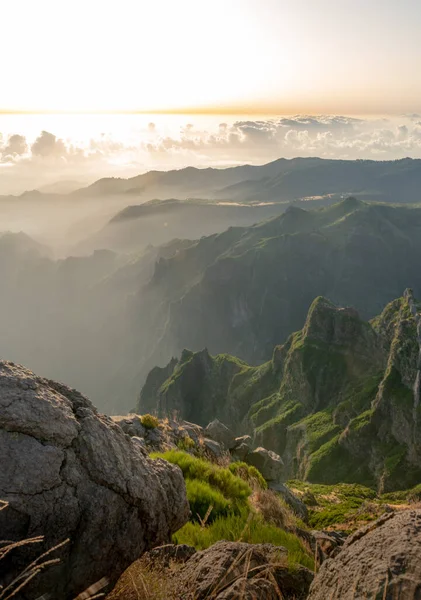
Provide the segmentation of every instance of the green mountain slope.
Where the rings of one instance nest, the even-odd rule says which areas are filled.
[[[206,346],[212,354],[227,352],[251,363],[263,362],[269,358],[275,345],[300,328],[314,298],[321,295],[340,305],[353,305],[367,320],[380,312],[385,304],[398,296],[410,284],[417,296],[421,296],[421,275],[418,258],[421,254],[421,209],[367,204],[350,197],[341,203],[327,208],[309,211],[291,206],[283,215],[251,227],[232,227],[224,233],[203,238],[170,258],[163,258],[157,263],[153,278],[133,302],[132,307],[138,321],[136,355],[150,366],[162,364],[185,348],[197,350]],[[148,314],[147,324],[141,316]]]
[[[205,424],[212,418],[218,417],[240,433],[247,431],[253,434],[256,442],[281,454],[285,463],[287,477],[296,477],[322,483],[355,482],[378,487],[382,492],[414,486],[421,478],[421,417],[420,394],[421,348],[421,305],[415,301],[411,290],[407,290],[403,297],[391,302],[378,317],[369,322],[362,320],[354,309],[337,307],[323,297],[316,298],[310,308],[303,329],[291,335],[284,345],[276,347],[270,361],[258,367],[252,367],[228,355],[211,356],[206,350],[196,353],[184,351],[179,361],[173,359],[164,369],[156,368],[150,372],[140,396],[140,411],[158,410],[163,415],[176,411],[185,419]]]

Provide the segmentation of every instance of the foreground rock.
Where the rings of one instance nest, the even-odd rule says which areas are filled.
[[[336,558],[325,562],[321,568],[311,587],[309,600],[354,600],[358,598],[379,598],[386,600],[397,600],[416,599],[421,597],[421,510],[412,510],[399,513],[390,513],[352,535],[346,542]]]
[[[0,512],[1,538],[16,541],[39,535],[45,535],[45,545],[31,546],[30,554],[10,554],[7,561],[2,561],[0,584],[4,584],[34,556],[70,537],[70,541],[60,552],[61,563],[35,578],[25,590],[25,598],[37,598],[46,593],[56,600],[73,597],[105,576],[112,585],[125,569],[145,551],[152,547],[169,541],[171,534],[187,522],[189,511],[181,469],[162,460],[152,461],[146,457],[139,444],[134,443],[111,419],[99,414],[90,402],[79,393],[60,384],[36,376],[24,368],[8,362],[0,362],[0,443],[2,462],[0,473],[0,498],[8,502],[10,507]]]
[[[281,597],[285,600],[298,600],[306,598],[313,576],[311,572],[302,567],[292,571],[288,570],[286,558],[287,552],[284,548],[266,544],[259,544],[253,545],[240,542],[229,542],[221,541],[204,551],[194,554],[177,574],[177,588],[176,597],[185,600],[202,600],[210,598],[214,600],[242,600],[246,599],[273,600]]]
[[[284,473],[284,465],[280,456],[273,452],[262,447],[259,447],[245,457],[245,461],[249,464],[257,468],[263,476],[267,482],[278,482],[282,481]]]

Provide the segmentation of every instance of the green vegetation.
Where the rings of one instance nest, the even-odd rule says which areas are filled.
[[[190,521],[174,535],[174,542],[192,545],[198,549],[205,549],[220,540],[236,541],[240,540],[252,543],[269,543],[287,548],[288,552],[288,564],[292,567],[301,564],[313,569],[313,559],[310,552],[295,534],[287,531],[270,521],[268,513],[267,520],[250,502],[252,487],[265,495],[266,483],[257,469],[241,462],[232,463],[229,468],[222,468],[203,459],[192,456],[184,452],[172,450],[168,452],[151,454],[152,458],[162,458],[181,467],[186,481],[187,495],[192,513]],[[279,502],[278,512],[289,513],[289,509],[284,507],[280,499],[274,494],[273,502]]]
[[[187,435],[187,436],[181,439],[177,442],[177,446],[179,450],[183,451],[187,451],[193,449],[196,445],[194,441],[191,437]]]
[[[356,529],[366,522],[376,519],[385,512],[387,505],[408,505],[421,502],[421,483],[411,489],[383,494],[378,494],[374,489],[357,484],[342,484],[332,485],[314,484],[298,480],[290,480],[287,485],[306,503],[309,510],[309,524],[311,528],[317,529],[334,528],[352,531]]]
[[[307,506],[309,510],[309,526],[314,529],[327,529],[331,528],[352,531],[358,528],[363,524],[376,519],[386,511],[386,505],[404,505],[421,502],[421,483],[409,490],[390,493],[380,495],[372,488],[357,484],[346,484],[328,485],[311,483],[299,480],[290,480],[288,485],[301,499]]]
[[[245,481],[249,484],[251,488],[267,489],[267,483],[261,474],[260,471],[253,466],[246,464],[248,463],[237,461],[239,462],[234,462],[229,465],[229,469],[235,476],[239,477]]]
[[[287,532],[273,525],[266,523],[260,515],[243,511],[239,515],[230,514],[226,517],[218,517],[210,526],[202,527],[197,523],[188,523],[173,536],[174,542],[191,545],[200,550],[208,547],[220,540],[235,541],[242,541],[253,544],[262,543],[270,543],[274,545],[285,547],[288,551],[288,563],[290,567],[301,565],[313,570],[314,566],[313,559],[309,551],[295,534]]]
[[[241,478],[235,475],[227,468],[220,467],[203,459],[195,457],[185,452],[173,450],[163,453],[155,453],[150,456],[153,458],[162,458],[180,467],[183,473],[184,477],[187,481],[196,481],[207,486],[201,486],[191,487],[190,491],[194,492],[194,496],[192,496],[192,502],[198,506],[207,502],[205,513],[210,504],[214,504],[211,500],[211,490],[220,495],[214,497],[218,499],[218,506],[222,508],[222,497],[233,512],[237,512],[241,508],[247,506],[247,500],[252,492],[250,486]],[[188,498],[190,502],[190,496]]]
[[[207,517],[207,522],[211,522],[216,518],[222,516],[227,516],[231,509],[229,501],[224,496],[221,492],[205,482],[195,479],[186,479],[186,486],[187,494],[192,514],[192,520],[198,519],[202,521]]]
[[[140,418],[142,425],[147,429],[153,429],[158,427],[159,426],[159,422],[158,418],[150,414],[145,414],[140,417]]]
[[[392,504],[403,504],[421,501],[421,483],[411,489],[403,491],[400,491],[383,494],[381,497],[382,501]]]

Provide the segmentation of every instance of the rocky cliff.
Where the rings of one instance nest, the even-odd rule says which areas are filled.
[[[420,306],[411,290],[406,290],[404,296],[388,304],[381,314],[369,322],[363,320],[353,308],[339,308],[323,297],[316,298],[310,308],[303,329],[291,335],[285,344],[275,347],[271,361],[255,368],[228,355],[211,356],[206,350],[198,353],[185,351],[179,361],[174,360],[164,369],[155,368],[150,374],[140,396],[140,410],[157,410],[161,415],[176,410],[181,417],[203,424],[215,417],[221,418],[238,433],[248,432],[254,436],[255,444],[270,448],[283,457],[286,477],[298,477],[314,481],[332,483],[343,481],[377,485],[381,491],[409,487],[417,483],[421,475],[420,412]]]

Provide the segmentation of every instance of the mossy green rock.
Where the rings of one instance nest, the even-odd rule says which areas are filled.
[[[206,350],[198,353],[184,351],[180,361],[173,360],[165,369],[154,368],[141,392],[140,409],[144,411],[153,408],[164,414],[176,410],[184,418],[204,425],[216,416],[238,433],[248,432],[254,436],[255,443],[278,453],[285,463],[285,477],[295,477],[323,483],[356,482],[378,487],[382,492],[414,486],[421,478],[421,433],[420,380],[421,358],[421,306],[415,300],[411,290],[407,290],[403,297],[391,302],[378,317],[369,322],[362,320],[354,309],[337,307],[327,299],[318,296],[312,304],[303,329],[291,335],[285,344],[274,349],[272,360],[256,368],[228,355],[211,356]]]

